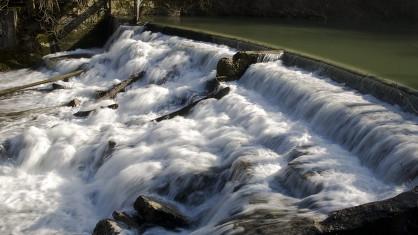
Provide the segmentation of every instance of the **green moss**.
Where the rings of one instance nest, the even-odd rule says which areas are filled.
[[[6,64],[0,63],[0,72],[10,71],[8,70],[12,69]]]

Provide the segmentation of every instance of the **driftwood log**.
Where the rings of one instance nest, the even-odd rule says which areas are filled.
[[[94,110],[80,111],[74,114],[73,115],[77,117],[86,117],[90,115],[92,113],[98,110],[98,109],[92,109]],[[116,104],[112,104],[107,106],[101,106],[99,109],[108,108],[113,109],[117,109],[119,107],[118,104],[114,103]]]
[[[126,87],[144,77],[145,73],[146,72],[141,72],[137,74],[122,82],[115,85],[110,89],[108,91],[100,92],[98,93],[96,98],[100,101],[100,100],[111,99],[115,98],[118,93],[125,91]]]
[[[73,59],[90,58],[97,54],[89,53],[79,53],[75,54],[70,54],[58,56],[50,57],[45,57],[43,58],[43,62],[40,66],[44,65],[49,68],[54,68],[55,65],[60,61],[68,59]]]
[[[84,70],[76,70],[76,71],[61,75],[56,76],[49,79],[36,82],[20,86],[9,88],[2,90],[0,90],[0,96],[4,96],[7,95],[29,88],[45,84],[51,83],[62,80],[65,80],[75,76],[77,76],[84,72]]]
[[[184,116],[188,114],[196,105],[202,101],[212,98],[218,99],[218,100],[222,98],[227,95],[230,91],[230,87],[226,87],[219,90],[216,90],[205,97],[204,97],[193,102],[178,110],[163,116],[157,118],[152,121],[154,121],[159,122],[165,120],[171,119],[177,116]]]

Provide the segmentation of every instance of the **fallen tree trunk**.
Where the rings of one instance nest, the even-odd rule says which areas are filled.
[[[28,84],[20,86],[9,88],[2,90],[0,90],[0,96],[3,96],[8,95],[21,90],[37,86],[45,84],[52,83],[57,81],[69,79],[69,78],[80,75],[85,70],[76,70],[78,71],[71,72],[63,75],[59,75],[49,79]]]
[[[64,38],[71,32],[75,29],[82,23],[86,20],[91,16],[106,6],[107,2],[106,0],[101,0],[96,2],[90,7],[82,13],[76,18],[64,26],[61,31],[59,31],[56,37],[57,40],[60,40]]]
[[[37,113],[43,113],[47,111],[62,107],[76,107],[80,105],[81,103],[81,101],[77,99],[74,99],[64,104],[48,107],[43,107],[30,109],[26,110],[3,113],[0,113],[0,118],[17,118],[26,115]]]
[[[115,98],[117,94],[125,90],[127,88],[126,87],[142,78],[145,74],[145,72],[141,72],[124,81],[116,85],[115,85],[110,89],[108,91],[102,92],[99,93],[96,98],[100,101],[100,100],[111,99]]]
[[[229,86],[224,88],[210,94],[205,97],[191,103],[180,109],[176,111],[152,120],[158,122],[165,120],[171,119],[177,116],[184,116],[188,114],[196,105],[202,101],[212,98],[218,99],[218,100],[222,98],[228,94],[230,90]]]
[[[58,56],[52,57],[47,57],[43,58],[43,62],[42,65],[44,65],[49,68],[54,68],[55,65],[60,61],[70,59],[75,59],[90,58],[97,54],[87,53],[78,53],[76,54],[71,54]]]

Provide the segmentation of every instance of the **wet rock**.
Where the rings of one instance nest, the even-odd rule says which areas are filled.
[[[53,83],[52,86],[52,90],[65,89],[66,89],[66,87],[57,83]]]
[[[218,90],[220,86],[220,82],[216,79],[218,78],[213,78],[215,79],[212,79],[206,82],[205,87],[206,92],[211,93],[218,91]]]
[[[112,214],[112,216],[115,220],[124,224],[131,228],[139,228],[140,226],[140,222],[139,224],[140,218],[136,218],[131,216],[125,212],[114,211]]]
[[[223,181],[222,172],[218,169],[214,168],[210,170],[203,172],[186,174],[178,176],[174,174],[172,175],[166,175],[167,179],[164,183],[160,184],[155,187],[155,192],[161,195],[172,195],[175,201],[179,202],[183,204],[194,205],[198,205],[202,203],[209,197],[215,193],[219,192],[223,186]]]
[[[239,52],[235,54],[232,59],[234,64],[236,68],[236,72],[238,77],[240,77],[243,75],[250,65],[258,62],[259,57],[263,56],[263,54],[258,52]]]
[[[321,170],[319,169],[313,169],[303,165],[303,161],[301,162],[295,160],[287,164],[287,166],[279,171],[274,178],[275,183],[280,185],[286,188],[288,192],[294,197],[299,198],[304,198],[309,196],[320,192],[324,188],[323,184],[318,182],[315,178],[320,176]]]
[[[189,223],[188,219],[183,215],[182,215],[180,211],[173,206],[154,198],[146,196],[139,196],[134,203],[134,207],[144,221],[144,222],[162,226],[170,229],[187,226]]]
[[[264,52],[260,51],[246,51],[242,52],[238,52],[231,58],[223,58],[218,62],[217,67],[217,77],[219,81],[232,81],[240,79],[247,69],[251,65],[260,61],[264,58],[273,54],[279,55],[282,52],[278,51],[270,51]]]
[[[103,220],[102,220],[97,223],[92,235],[118,235],[122,233],[123,229],[115,220],[109,219],[105,219]]]
[[[230,90],[230,88],[228,87],[224,87],[226,88],[223,88],[216,92],[212,95],[207,96],[210,98],[214,98],[219,100],[223,98],[224,97],[229,94]]]
[[[101,97],[103,97],[106,93],[106,91],[102,90],[98,90],[94,92],[95,98],[98,99]]]
[[[66,106],[71,107],[78,107],[81,103],[82,102],[78,99],[76,98],[72,100],[66,104]]]
[[[412,190],[402,193],[395,197],[386,200],[369,203],[333,212],[328,218],[321,222],[323,229],[323,234],[406,234],[418,234],[418,187]]]
[[[313,235],[320,234],[320,227],[316,221],[310,218],[297,216],[289,214],[289,211],[279,211],[263,209],[259,209],[249,213],[240,214],[232,217],[217,226],[218,232],[220,234],[227,234],[229,233],[239,235],[248,235],[246,234],[257,235]]]
[[[114,110],[118,109],[119,105],[115,103],[116,104],[113,104],[106,106],[107,108],[114,109]],[[101,107],[104,108],[106,107]]]
[[[222,77],[223,81],[234,80],[236,77],[236,69],[234,64],[232,58],[221,58],[218,63],[217,66],[217,77]]]
[[[246,159],[237,159],[232,164],[230,173],[229,180],[234,181],[246,182],[252,177],[252,173],[254,164],[250,161]]]

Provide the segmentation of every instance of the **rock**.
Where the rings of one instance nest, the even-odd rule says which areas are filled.
[[[53,83],[52,86],[52,90],[62,89],[66,89],[66,87],[57,83]]]
[[[317,222],[311,218],[294,216],[288,217],[289,216],[288,212],[265,209],[259,209],[254,211],[233,216],[227,220],[220,223],[217,226],[216,234],[226,234],[230,233],[236,235],[246,235],[248,234],[255,235],[316,235],[320,234],[320,228]]]
[[[236,76],[236,69],[233,62],[232,58],[221,58],[218,63],[217,66],[217,77],[222,77],[223,81],[235,80]]]
[[[97,223],[92,235],[117,235],[121,234],[123,230],[116,221],[115,221],[111,219],[106,219],[102,220]]]
[[[119,105],[118,107],[118,104],[114,103],[116,104],[113,104],[106,106],[107,108],[114,109],[114,110],[118,109]],[[106,107],[102,107],[100,108],[104,108]]]
[[[183,227],[189,225],[188,219],[184,216],[173,206],[161,201],[151,197],[145,196],[139,196],[136,200],[134,204],[135,209],[143,219],[144,222],[162,226],[171,229],[178,227]]]
[[[70,101],[70,102],[66,104],[66,106],[73,107],[78,107],[81,103],[82,102],[78,99],[76,98]]]
[[[395,197],[386,200],[369,203],[333,212],[329,217],[320,223],[323,227],[324,234],[418,234],[418,187],[412,190],[402,193]]]
[[[11,70],[11,68],[7,65],[3,63],[0,63],[0,72],[6,72]]]
[[[205,89],[207,93],[212,93],[218,91],[218,90],[220,86],[220,82],[216,79],[218,78],[213,78],[215,79],[208,80],[205,85]]]
[[[95,91],[95,98],[97,99],[105,95],[106,93],[106,91],[102,90],[99,90]]]
[[[218,91],[214,94],[213,94],[213,98],[214,98],[219,100],[221,99],[225,96],[229,94],[230,90],[230,88],[228,87],[224,87],[226,88],[223,88]],[[211,96],[208,97],[211,97],[212,98]]]
[[[223,58],[218,62],[217,67],[217,77],[219,81],[232,81],[240,79],[247,69],[251,65],[260,61],[264,58],[271,55],[278,55],[282,52],[278,51],[269,51],[265,52],[261,51],[246,51],[242,52],[238,52],[231,58]]]
[[[232,59],[235,66],[237,75],[239,78],[243,75],[250,65],[251,65],[258,62],[258,58],[262,56],[263,56],[263,54],[258,52],[239,52],[235,54]]]
[[[130,216],[130,215],[125,212],[114,211],[112,214],[112,216],[115,220],[123,223],[129,227],[132,228],[138,228],[140,227],[140,223],[137,223],[141,220],[139,218],[135,218]]]

